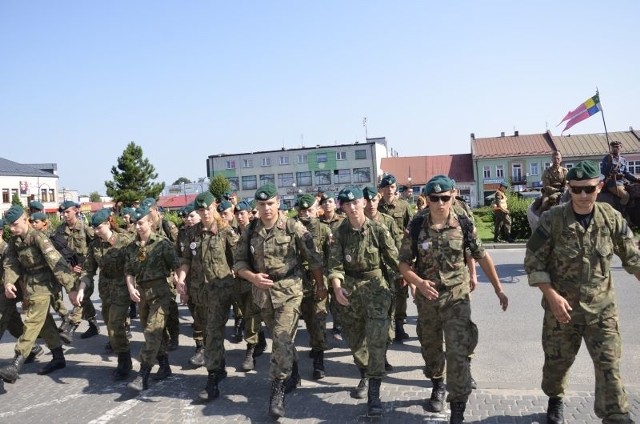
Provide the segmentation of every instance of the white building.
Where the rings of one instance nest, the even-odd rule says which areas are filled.
[[[354,186],[376,185],[381,175],[381,160],[391,155],[385,136],[380,138],[368,138],[366,143],[359,143],[296,148],[235,154],[224,154],[210,155],[207,160],[207,174],[210,179],[219,174],[225,176],[240,199],[252,199],[257,188],[267,183],[272,183],[278,188],[279,196],[290,205],[298,194],[307,193],[316,193],[319,189],[336,192],[347,186]]]
[[[59,176],[57,174],[57,164],[53,163],[45,164],[22,164],[14,162],[4,158],[0,158],[0,188],[2,192],[2,201],[0,204],[0,213],[4,214],[4,212],[10,208],[12,199],[16,194],[24,206],[27,206],[29,201],[33,200],[37,200],[43,203],[47,212],[53,212],[57,211],[59,200],[57,197]]]

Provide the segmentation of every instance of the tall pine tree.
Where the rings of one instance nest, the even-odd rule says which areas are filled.
[[[125,206],[129,206],[148,197],[157,198],[164,187],[164,183],[152,183],[158,176],[153,165],[144,157],[142,148],[132,141],[127,146],[118,160],[117,166],[113,166],[111,170],[113,177],[113,181],[105,181],[106,191],[108,196],[112,197],[113,201],[117,203],[122,202]]]

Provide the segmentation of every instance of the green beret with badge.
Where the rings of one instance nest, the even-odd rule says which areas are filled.
[[[156,200],[154,198],[148,197],[150,198],[146,198],[141,202],[140,206],[150,208],[156,206],[157,204]]]
[[[106,208],[103,208],[95,213],[91,218],[91,226],[96,227],[108,220],[110,215],[110,210]]]
[[[5,220],[10,224],[14,224],[25,212],[21,205],[13,205],[6,211],[5,216]]]
[[[326,192],[322,192],[322,194],[319,203],[321,205],[329,199],[335,199],[335,193],[330,191]]]
[[[136,209],[131,217],[132,222],[136,222],[148,215],[150,213],[150,209],[147,207],[143,206]]]
[[[233,212],[237,213],[241,211],[250,211],[252,208],[250,204],[246,201],[243,200],[243,201],[238,202],[236,206],[235,207],[235,211]]]
[[[426,195],[434,193],[440,193],[444,192],[451,191],[454,187],[453,181],[448,177],[444,175],[436,175],[429,180],[426,186],[424,191]]]
[[[77,204],[74,202],[70,200],[65,200],[59,207],[59,212],[63,212],[68,209],[77,207]]]
[[[195,201],[193,202],[191,202],[185,206],[184,210],[185,216],[188,215],[195,210]]]
[[[216,200],[214,195],[209,191],[204,191],[206,192],[199,193],[194,202],[195,209],[202,209],[207,208],[213,204],[214,204]]]
[[[361,189],[357,187],[348,187],[343,189],[342,189],[338,195],[338,200],[341,204],[344,203],[349,202],[363,198],[363,193]]]
[[[256,190],[255,195],[255,200],[261,201],[265,201],[274,197],[278,194],[276,187],[272,183],[267,183]]]
[[[379,187],[386,187],[396,183],[396,177],[390,174],[386,174],[381,180]]]
[[[568,171],[567,176],[567,181],[580,181],[584,180],[597,179],[601,178],[600,170],[598,166],[595,162],[589,161],[580,161]]]
[[[35,212],[40,212],[44,210],[44,205],[40,202],[35,200],[31,200],[33,201],[30,201],[28,206],[29,206],[30,211]]]
[[[316,200],[315,196],[314,196],[310,194],[304,194],[298,199],[297,204],[297,208],[301,210],[305,210],[310,208],[315,204]]]
[[[378,191],[375,187],[371,186],[366,186],[363,190],[363,195],[364,199],[368,200],[372,200],[377,197],[378,193]]]
[[[230,201],[226,200],[223,200],[217,207],[218,214],[219,213],[223,213],[224,211],[233,207],[233,205]]]
[[[30,219],[31,221],[35,221],[37,220],[42,221],[46,221],[47,217],[45,213],[43,212],[36,212],[32,214],[31,213]]]

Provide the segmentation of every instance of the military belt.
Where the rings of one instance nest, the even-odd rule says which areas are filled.
[[[376,269],[374,270],[356,272],[358,271],[346,271],[345,274],[351,278],[369,280],[367,279],[380,278],[382,277],[382,273],[381,269]]]
[[[282,280],[286,279],[290,277],[294,274],[296,269],[295,267],[292,267],[283,273],[269,273],[269,279],[275,282],[276,281]]]
[[[168,284],[167,278],[160,278],[156,279],[150,280],[139,282],[141,281],[137,281],[136,284],[141,288],[151,288],[160,286],[163,284]]]
[[[49,270],[50,269],[46,266],[38,266],[40,267],[35,267],[27,269],[25,269],[25,273],[28,275],[35,275],[40,274]]]

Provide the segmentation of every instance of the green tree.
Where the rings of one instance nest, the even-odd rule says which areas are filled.
[[[172,185],[180,185],[184,183],[185,184],[190,184],[191,182],[192,181],[185,177],[181,177],[175,181]]]
[[[11,204],[20,206],[24,208],[24,206],[17,192],[14,192],[11,199]]]
[[[231,191],[231,185],[227,178],[220,174],[216,174],[211,180],[209,186],[209,190],[217,199],[221,199],[223,194]]]
[[[164,183],[152,183],[158,176],[153,165],[144,157],[142,148],[132,141],[127,146],[118,160],[117,166],[113,166],[111,170],[113,177],[113,181],[105,181],[107,195],[111,197],[115,203],[121,202],[125,205],[131,205],[136,202],[148,197],[156,198],[164,188]]]
[[[96,191],[89,193],[89,201],[92,202],[101,202],[102,199],[101,198],[100,194]]]

